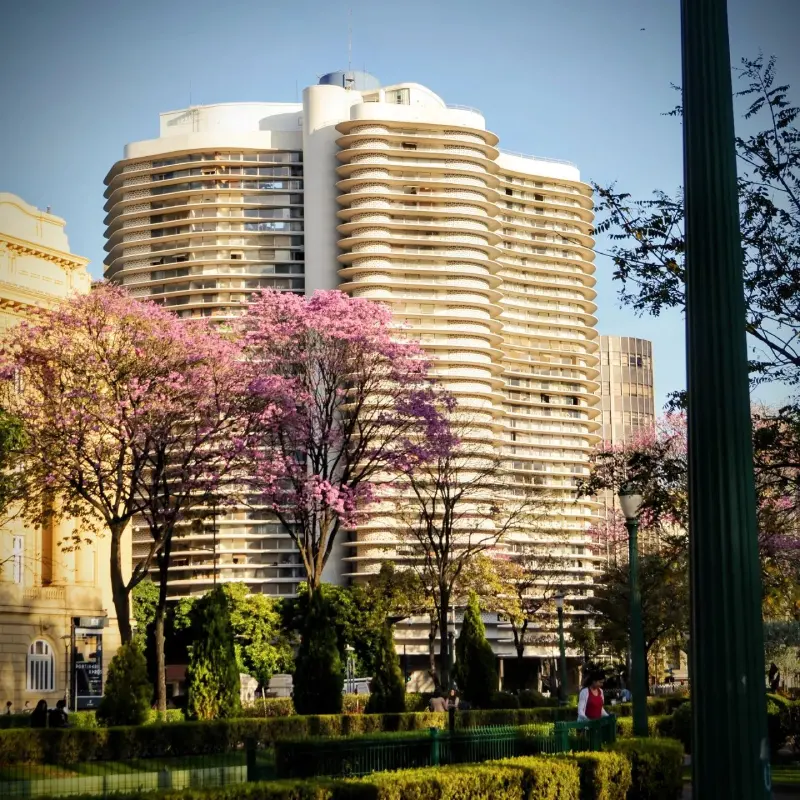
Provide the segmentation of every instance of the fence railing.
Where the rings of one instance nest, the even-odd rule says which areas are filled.
[[[121,792],[125,793],[229,786],[246,782],[293,778],[360,776],[383,770],[398,770],[438,765],[476,763],[519,756],[599,749],[616,738],[616,717],[610,716],[599,721],[538,723],[521,726],[456,728],[452,733],[434,728],[429,731],[345,737],[309,738],[278,742],[272,747],[259,745],[255,738],[234,744],[228,752],[182,756],[126,758],[71,763],[69,756],[61,763],[4,763],[0,752],[0,798],[26,798],[78,795],[105,797]],[[79,757],[77,748],[73,753],[77,762]]]
[[[364,776],[373,772],[452,764],[473,763],[527,755],[552,754],[574,751],[596,751],[616,740],[616,717],[610,716],[597,721],[545,723],[520,727],[487,727],[456,730],[452,733],[433,728],[425,735],[416,734],[386,736],[295,740],[276,743],[274,773],[278,779],[298,778]],[[249,779],[261,779],[257,765],[254,742],[250,747],[248,762],[254,764],[254,772]]]

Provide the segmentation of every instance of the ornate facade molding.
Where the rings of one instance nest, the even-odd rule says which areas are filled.
[[[48,261],[70,271],[84,267],[89,263],[87,259],[47,248],[34,245],[29,242],[17,239],[4,233],[0,233],[0,248],[4,248],[19,255],[28,255]]]

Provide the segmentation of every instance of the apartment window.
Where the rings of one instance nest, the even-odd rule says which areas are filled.
[[[403,142],[401,147],[405,150],[417,150],[417,145],[416,143],[408,142]]]
[[[30,645],[27,660],[27,691],[47,693],[55,691],[55,669],[54,656],[50,646],[45,640],[36,640]]]
[[[14,536],[12,542],[12,570],[13,582],[17,584],[22,584],[23,580],[23,568],[24,538],[21,536]]]
[[[409,89],[405,88],[387,92],[386,93],[386,98],[388,102],[393,102],[397,104],[410,104],[410,94]]]

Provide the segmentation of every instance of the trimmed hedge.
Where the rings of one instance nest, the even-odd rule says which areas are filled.
[[[559,707],[557,701],[550,700],[542,695],[531,691],[525,691],[517,695],[505,692],[498,692],[493,695],[491,710],[541,709],[548,708],[556,711]],[[241,716],[248,717],[265,717],[294,716],[295,712],[292,698],[268,698],[255,701],[250,705],[242,709]],[[428,711],[431,694],[405,693],[405,713],[419,713]],[[343,713],[348,714],[364,713],[369,695],[345,694],[343,698]],[[623,716],[630,715],[629,709]]]
[[[74,728],[96,728],[101,726],[94,711],[69,712],[69,727]],[[0,730],[30,728],[30,714],[0,715]],[[178,709],[168,709],[166,713],[166,723],[185,722],[184,712]],[[150,708],[144,725],[155,724],[159,722],[158,712]]]
[[[632,773],[630,761],[622,754],[614,752],[587,752],[568,756],[578,764],[580,771],[580,800],[625,800],[632,783]]]
[[[462,800],[482,800],[486,798],[506,798],[510,800],[580,800],[580,773],[577,764],[565,760],[539,757],[531,757],[477,765],[442,767],[403,771],[394,773],[378,773],[357,782],[374,788],[375,793],[368,796],[377,800],[439,800],[444,797]],[[333,794],[334,800],[339,800],[340,795]]]
[[[331,780],[321,779],[298,782],[279,781],[266,783],[244,784],[222,788],[182,790],[178,792],[116,794],[116,800],[142,800],[149,798],[164,800],[441,800],[447,798],[462,800],[484,800],[488,798],[502,798],[510,800],[581,800],[579,766],[574,760],[540,757],[532,757],[477,765],[429,768],[390,773],[377,773],[363,779],[347,780]]]
[[[497,798],[512,800],[624,800],[672,800],[669,766],[675,763],[675,744],[632,739],[615,752],[509,759],[477,765],[449,766],[373,774],[365,778],[346,780],[328,779],[242,784],[220,788],[195,788],[166,792],[135,792],[115,795],[116,800],[483,800]],[[75,800],[98,800],[93,796],[84,796]],[[680,766],[677,766],[678,788],[680,783]]]
[[[398,714],[319,715],[263,718],[246,718],[147,725],[137,727],[0,730],[0,765],[27,763],[67,764],[85,761],[178,756],[225,753],[241,748],[247,739],[254,739],[265,747],[281,740],[322,736],[338,736],[403,731],[426,731],[433,727],[444,729],[448,726],[448,714],[427,712]],[[569,709],[545,708],[535,709],[458,712],[457,720],[460,727],[500,726],[520,726],[563,719],[574,720],[574,712]]]
[[[679,742],[667,739],[622,739],[608,746],[608,750],[622,754],[630,761],[632,782],[631,787],[628,792],[628,800],[675,800],[682,791],[683,748]]]
[[[673,716],[658,716],[648,715],[648,736],[654,738],[673,737]],[[629,717],[617,718],[617,735],[623,738],[633,738],[633,719]]]
[[[647,707],[649,715],[660,716],[672,714],[677,708],[689,701],[688,695],[666,695],[668,696],[647,697]],[[615,705],[608,705],[607,709],[610,713],[614,713],[618,717],[631,717],[633,712],[633,704],[629,702],[627,703],[619,703]]]

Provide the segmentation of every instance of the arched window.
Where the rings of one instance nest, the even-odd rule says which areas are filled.
[[[47,693],[55,691],[55,662],[51,646],[45,640],[36,640],[30,645],[27,660],[27,691]]]

